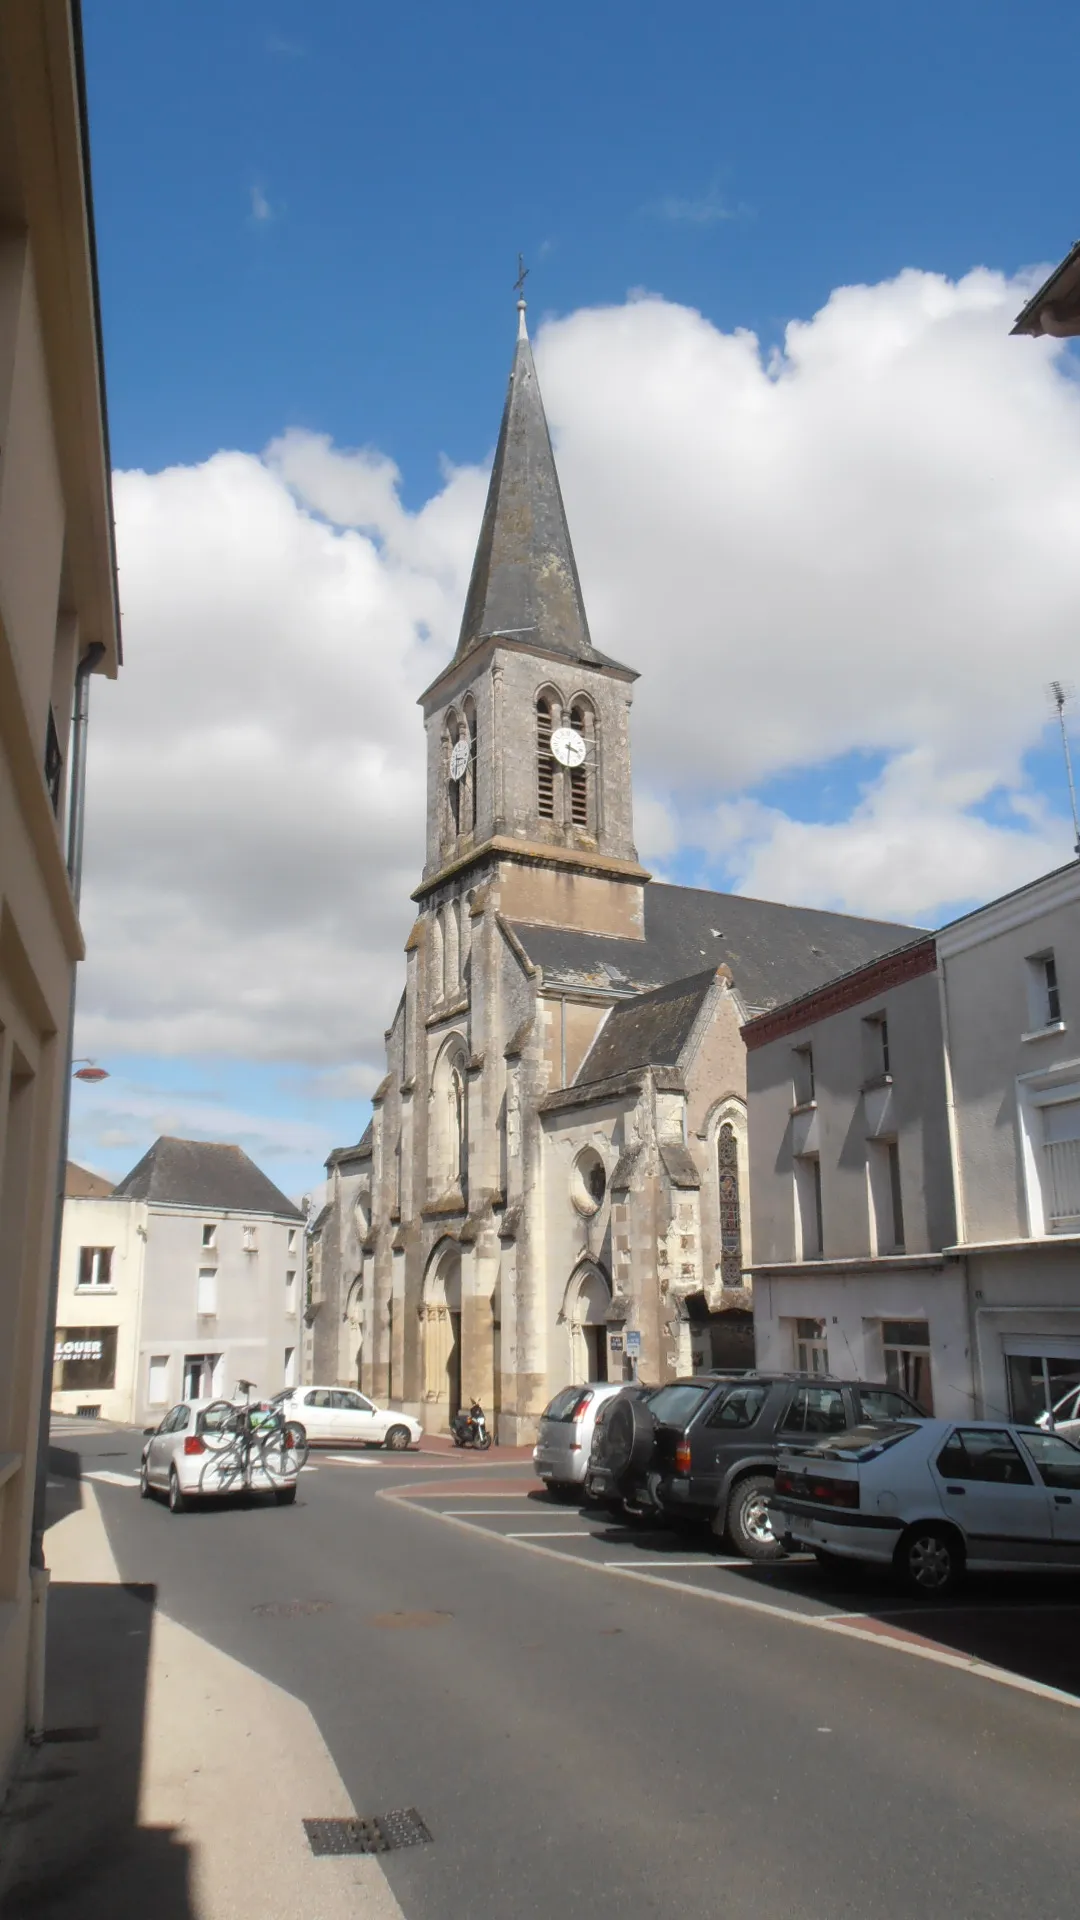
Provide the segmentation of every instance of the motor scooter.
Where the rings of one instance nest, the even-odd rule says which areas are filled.
[[[450,1426],[455,1447],[486,1451],[492,1446],[492,1437],[486,1426],[486,1417],[478,1400],[474,1399],[467,1411],[462,1407],[454,1416]]]

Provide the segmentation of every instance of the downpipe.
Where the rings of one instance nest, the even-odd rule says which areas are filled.
[[[45,1730],[46,1621],[49,1578],[44,1549],[52,1380],[70,1114],[76,1001],[76,971],[73,966],[61,1090],[56,1190],[42,1370],[30,1560],[31,1607],[26,1708],[27,1736],[34,1745],[40,1742]],[[94,641],[76,669],[71,734],[67,859],[67,873],[76,914],[80,907],[84,837],[86,753],[90,677],[105,653],[104,644]]]

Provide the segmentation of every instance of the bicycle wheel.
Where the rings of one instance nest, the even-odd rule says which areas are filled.
[[[274,1484],[283,1484],[293,1481],[306,1463],[308,1452],[306,1430],[297,1422],[283,1422],[275,1430],[260,1437],[259,1455],[261,1464]]]
[[[210,1448],[200,1474],[200,1490],[208,1494],[228,1494],[242,1489],[245,1484],[244,1451],[235,1433],[230,1448]]]
[[[206,1408],[201,1416],[200,1435],[208,1451],[219,1453],[227,1452],[237,1444],[244,1412],[229,1401],[216,1401]]]

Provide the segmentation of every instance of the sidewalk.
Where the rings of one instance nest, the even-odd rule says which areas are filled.
[[[45,1744],[29,1753],[0,1819],[0,1914],[10,1920],[270,1920],[404,1920],[376,1857],[312,1857],[301,1822],[305,1816],[343,1817],[356,1814],[313,1719],[304,1704],[156,1610],[153,1587],[121,1585],[91,1485],[81,1483],[82,1505],[50,1528],[49,1669]]]

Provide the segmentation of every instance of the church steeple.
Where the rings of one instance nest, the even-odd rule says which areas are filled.
[[[460,662],[488,637],[513,637],[590,665],[603,660],[592,645],[546,419],[525,320],[525,300],[519,298],[517,342],[483,520],[454,661]]]

